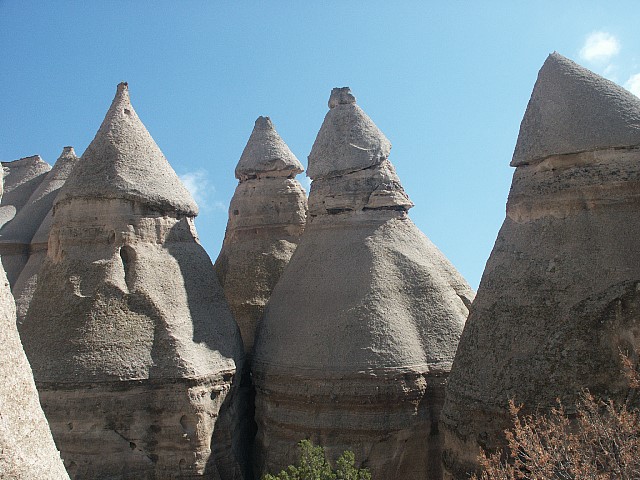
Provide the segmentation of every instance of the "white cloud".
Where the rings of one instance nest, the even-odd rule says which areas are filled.
[[[310,191],[311,185],[311,180],[307,175],[303,174],[297,177],[297,178],[306,191],[308,197]]]
[[[620,44],[617,38],[613,35],[606,32],[598,31],[588,35],[584,44],[579,53],[581,58],[587,61],[599,62],[603,62],[607,61],[620,52]]]
[[[180,179],[198,205],[202,209],[206,209],[210,207],[217,209],[220,209],[221,202],[211,202],[211,195],[215,192],[215,188],[210,184],[208,171],[202,170],[197,170],[192,172],[188,172],[180,175]],[[223,206],[221,207],[226,210],[227,207]]]
[[[629,78],[625,84],[624,87],[632,93],[639,97],[640,97],[640,73],[636,73]]]

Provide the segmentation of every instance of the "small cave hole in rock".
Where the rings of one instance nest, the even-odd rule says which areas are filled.
[[[125,114],[130,115],[131,113],[131,111],[130,110],[125,108],[124,111]]]
[[[135,251],[131,246],[125,245],[120,248],[120,255],[124,270],[125,278],[125,282],[128,288],[131,289],[133,282],[133,271],[134,273],[133,265],[135,261]]]
[[[129,447],[130,445],[131,450],[135,450],[137,446],[134,442],[129,442]]]
[[[191,437],[195,434],[197,426],[197,418],[192,415],[183,415],[180,419],[180,423],[185,433],[190,437]]]

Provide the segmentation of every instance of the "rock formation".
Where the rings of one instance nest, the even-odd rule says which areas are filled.
[[[444,394],[443,387],[474,292],[450,263],[406,216],[411,205],[388,158],[391,144],[356,103],[348,88],[333,90],[329,103],[329,109],[309,157],[308,175],[313,179],[309,201],[309,220],[299,244],[272,295],[257,334],[252,373],[256,385],[257,461],[260,471],[277,471],[296,460],[296,442],[305,436],[324,446],[333,459],[348,448],[372,470],[374,478],[435,479],[440,473],[440,443],[436,424]]]
[[[617,399],[626,394],[627,384],[621,373],[619,353],[640,351],[640,250],[637,245],[640,234],[640,100],[617,85],[554,53],[549,56],[541,69],[521,126],[512,164],[516,168],[507,205],[506,218],[495,243],[463,333],[448,384],[442,423],[445,439],[444,460],[448,478],[466,478],[465,472],[475,469],[479,445],[490,450],[504,443],[502,432],[509,424],[507,401],[512,398],[529,412],[554,406],[558,397],[567,405],[574,404],[578,392],[587,387],[594,393]]]
[[[52,168],[37,155],[10,162],[2,162],[2,166],[6,171],[5,177],[4,194],[0,204],[0,254],[6,275],[12,287],[28,259],[29,245],[31,238],[49,209],[45,209],[43,213],[37,209],[33,210],[30,215],[20,215],[20,211],[29,203],[32,195],[44,180]],[[50,209],[54,199],[50,199],[48,208]]]
[[[241,368],[243,354],[241,338],[205,250],[199,244],[193,222],[197,207],[130,104],[127,84],[119,84],[115,98],[99,130],[58,195],[55,202],[48,251],[21,333],[47,418],[72,478],[152,479],[179,478],[239,478],[242,472],[235,455],[240,453],[235,392],[236,370]]]
[[[14,225],[19,225],[23,238],[30,238],[30,244],[28,250],[28,259],[14,283],[12,290],[15,299],[18,324],[20,325],[26,313],[37,282],[37,275],[46,257],[48,237],[53,221],[53,203],[56,196],[79,159],[76,155],[73,147],[64,147],[63,151],[51,170],[31,196],[27,204],[16,216],[14,220],[6,227],[10,231]],[[44,218],[38,226],[33,224],[44,215]]]
[[[48,425],[40,405],[30,366],[25,355],[16,327],[15,306],[4,271],[0,268],[0,356],[1,360],[0,365],[0,478],[16,480],[57,480],[68,479],[67,475],[50,433]],[[2,195],[2,183],[0,179],[0,195]]]
[[[263,314],[265,306],[277,281],[295,250],[306,221],[307,207],[306,193],[294,176],[303,171],[303,167],[278,134],[269,117],[259,117],[234,173],[239,182],[229,207],[229,218],[222,250],[214,266],[228,302],[241,331],[246,354],[250,353],[253,347],[256,327]]]

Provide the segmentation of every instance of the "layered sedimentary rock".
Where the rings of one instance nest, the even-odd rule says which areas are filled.
[[[240,435],[236,435],[236,400],[233,383],[244,356],[240,336],[208,256],[198,241],[193,222],[198,208],[132,108],[126,84],[120,84],[115,98],[97,134],[70,175],[55,202],[48,251],[21,333],[52,432],[72,478],[154,479],[177,478],[239,478],[241,471],[238,460]]]
[[[309,200],[309,220],[298,246],[272,294],[257,335],[252,374],[256,385],[257,461],[260,471],[276,471],[296,460],[296,442],[305,436],[324,446],[333,459],[346,449],[354,450],[357,459],[370,468],[375,478],[425,479],[440,476],[440,446],[437,423],[444,392],[443,388],[474,292],[443,255],[406,216],[411,205],[388,158],[391,145],[346,89],[333,90],[329,103],[330,108],[310,154],[308,172],[313,180]]]
[[[53,199],[48,202],[48,208],[40,210],[36,208],[28,215],[19,214],[23,209],[28,207],[32,196],[44,181],[51,167],[37,155],[10,162],[1,162],[5,172],[5,179],[4,195],[0,204],[0,254],[3,266],[11,286],[13,286],[28,258],[29,244],[33,235],[52,205]]]
[[[29,238],[28,258],[19,275],[13,285],[12,292],[15,299],[18,324],[20,325],[26,313],[37,283],[37,275],[46,257],[48,237],[53,221],[53,203],[60,189],[79,159],[72,146],[64,147],[60,156],[43,181],[34,192],[25,206],[7,227],[8,232],[18,228],[23,239]],[[39,225],[34,225],[40,218],[44,218]]]
[[[303,167],[278,134],[269,117],[259,117],[234,173],[239,182],[229,207],[229,219],[222,249],[215,266],[218,277],[222,285],[228,302],[241,331],[246,354],[250,353],[253,348],[256,327],[263,314],[265,306],[276,283],[295,250],[306,221],[307,207],[306,193],[294,176],[303,171]]]
[[[542,66],[521,126],[512,164],[516,167],[507,205],[507,214],[490,257],[461,340],[449,380],[442,422],[446,441],[444,456],[447,478],[468,478],[464,475],[475,468],[480,445],[491,450],[504,444],[503,430],[509,426],[507,403],[510,398],[525,405],[525,411],[550,408],[559,397],[566,405],[574,405],[578,392],[587,387],[596,394],[619,399],[626,395],[627,383],[621,372],[619,352],[639,352],[640,250],[637,246],[640,235],[640,100],[615,84],[600,77],[555,53]]]
[[[0,359],[0,434],[0,478],[18,480],[31,480],[35,479],[52,480],[68,479],[67,475],[53,440],[46,420],[40,405],[30,366],[25,355],[16,327],[15,306],[4,271],[0,267]],[[2,193],[2,183],[0,179],[0,196]]]

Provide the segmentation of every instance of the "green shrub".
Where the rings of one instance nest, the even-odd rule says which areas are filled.
[[[355,468],[355,456],[353,452],[349,451],[345,451],[337,460],[335,470],[331,466],[327,459],[323,447],[315,446],[310,440],[301,440],[298,444],[300,451],[300,458],[296,466],[291,465],[277,475],[265,474],[261,480],[371,480],[371,473],[366,469]]]

